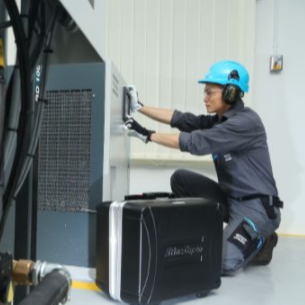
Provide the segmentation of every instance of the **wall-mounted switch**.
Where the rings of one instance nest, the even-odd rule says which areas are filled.
[[[283,68],[283,56],[281,55],[274,55],[270,57],[270,71],[273,72],[278,72],[282,70]]]

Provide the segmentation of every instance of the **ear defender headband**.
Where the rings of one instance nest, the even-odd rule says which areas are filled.
[[[223,99],[225,103],[230,104],[230,105],[235,103],[239,98],[243,96],[243,92],[241,90],[237,85],[231,84],[226,84],[223,91]],[[236,70],[232,70],[228,76],[228,80],[233,79],[234,80],[240,81],[240,77],[238,71]]]

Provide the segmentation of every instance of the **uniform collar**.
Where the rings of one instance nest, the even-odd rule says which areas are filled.
[[[244,104],[242,100],[240,99],[230,107],[223,115],[224,118],[227,119],[231,117],[244,108]]]
[[[216,115],[216,124],[222,123],[222,122],[226,121],[226,120],[234,115],[240,111],[244,108],[244,104],[242,100],[240,99],[235,103],[225,112],[221,118],[220,119],[218,115]]]

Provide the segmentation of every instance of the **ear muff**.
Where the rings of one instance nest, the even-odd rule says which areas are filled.
[[[237,86],[229,84],[224,87],[223,94],[223,100],[228,104],[234,104],[242,95],[241,90]]]
[[[223,100],[228,104],[234,104],[239,98],[243,96],[243,93],[239,87],[235,85],[231,84],[227,84],[224,88],[223,93]],[[232,70],[228,76],[228,80],[232,79],[236,79],[238,82],[240,79],[239,74],[237,70]]]

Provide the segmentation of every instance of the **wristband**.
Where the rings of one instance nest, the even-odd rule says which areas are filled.
[[[157,133],[154,131],[149,130],[148,132],[147,139],[146,143],[151,142],[151,136],[153,133]]]

